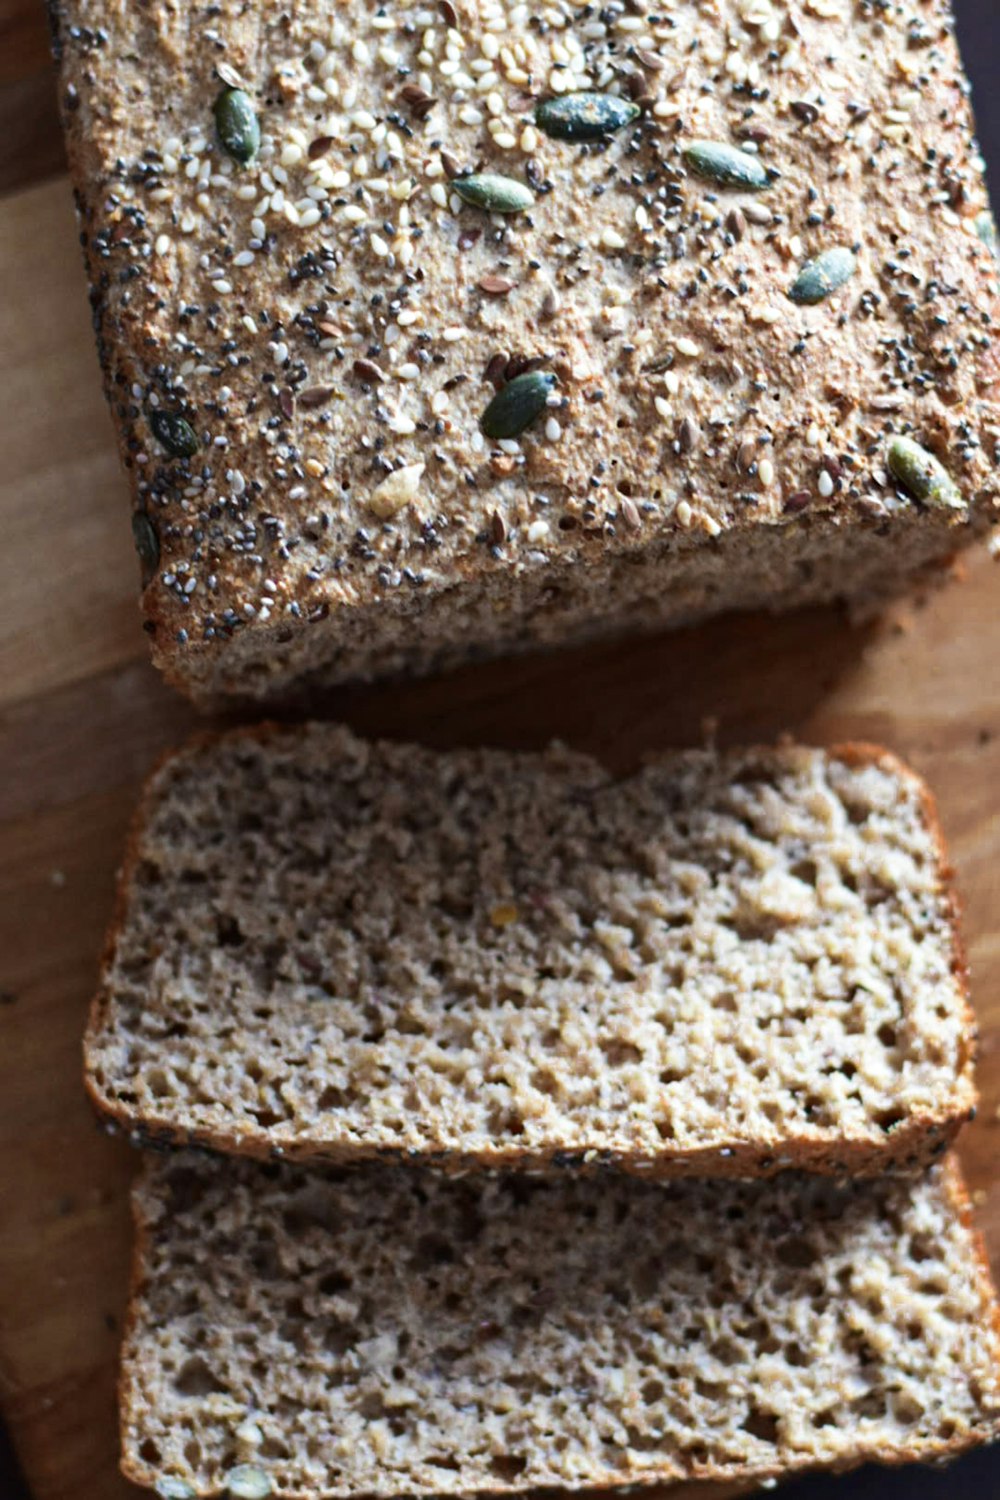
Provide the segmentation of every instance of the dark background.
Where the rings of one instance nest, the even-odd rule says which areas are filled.
[[[0,193],[65,170],[55,116],[54,93],[42,53],[42,35],[38,22],[39,0],[0,0],[0,83],[12,109],[5,108],[0,123]],[[1000,1500],[1000,1444],[941,1470],[909,1467],[892,1471],[870,1468],[840,1477],[818,1476],[779,1488],[783,1500]],[[979,135],[990,170],[994,201],[1000,206],[1000,93],[995,84],[1000,75],[1000,0],[953,0],[966,66],[972,78]],[[31,1500],[16,1468],[16,1461],[0,1421],[0,1500]]]

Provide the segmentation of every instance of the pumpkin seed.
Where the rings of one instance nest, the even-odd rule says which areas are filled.
[[[896,435],[890,442],[887,455],[889,470],[903,487],[924,504],[956,509],[964,506],[961,492],[949,473],[935,456],[912,439]]]
[[[789,290],[790,299],[799,304],[817,304],[847,283],[857,270],[857,259],[851,251],[844,247],[834,247],[823,252],[803,266]]]
[[[981,212],[975,220],[975,229],[980,240],[991,250],[995,257],[1000,258],[1000,237],[994,217],[991,211],[987,209]]]
[[[159,561],[160,551],[158,534],[148,515],[143,511],[134,511],[132,517],[132,530],[135,547],[141,563],[143,582],[147,582],[155,575]]]
[[[520,182],[505,176],[493,173],[475,173],[452,179],[450,186],[465,202],[492,212],[505,213],[523,212],[534,205],[535,197],[529,188]]]
[[[246,92],[238,88],[227,87],[221,91],[215,102],[214,113],[219,141],[227,153],[241,165],[247,165],[253,160],[259,149],[261,136],[259,123],[252,101]]]
[[[154,1483],[154,1493],[162,1500],[194,1500],[197,1491],[185,1480],[171,1476],[163,1476]]]
[[[264,1500],[272,1494],[272,1483],[265,1471],[253,1465],[239,1465],[230,1471],[227,1477],[227,1492],[235,1500]]]
[[[769,187],[771,182],[770,173],[757,157],[723,142],[696,139],[683,149],[682,156],[687,166],[695,173],[719,186],[758,191]]]
[[[154,437],[171,456],[179,458],[193,457],[199,451],[201,444],[191,424],[178,413],[155,409],[150,413],[149,420]]]
[[[517,376],[501,388],[488,405],[481,419],[482,430],[486,436],[494,440],[514,438],[527,429],[545,410],[549,395],[558,382],[556,376],[550,372],[535,370]]]
[[[577,91],[548,99],[537,105],[534,116],[535,124],[552,138],[569,141],[591,141],[601,139],[634,121],[641,113],[639,106],[633,102],[613,95],[590,91]]]

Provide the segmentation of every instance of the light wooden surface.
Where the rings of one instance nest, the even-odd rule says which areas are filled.
[[[127,1259],[126,1188],[131,1155],[97,1131],[84,1104],[79,1078],[79,1036],[108,910],[113,874],[138,781],[159,749],[182,738],[194,717],[148,667],[135,603],[136,567],[129,539],[127,499],[99,386],[68,187],[59,180],[6,201],[0,213],[0,366],[3,370],[0,588],[0,1398],[36,1500],[120,1500],[131,1491],[115,1475],[113,1370]],[[721,742],[773,737],[786,730],[815,743],[848,737],[881,740],[908,757],[936,788],[966,902],[968,936],[981,1029],[982,1113],[963,1138],[963,1153],[996,1266],[1000,1267],[1000,606],[995,567],[981,554],[969,563],[967,579],[871,628],[852,630],[836,612],[722,621],[697,631],[461,672],[446,680],[343,693],[325,706],[358,728],[443,745],[480,742],[539,747],[555,734],[622,767],[644,750],[698,741],[713,718]]]

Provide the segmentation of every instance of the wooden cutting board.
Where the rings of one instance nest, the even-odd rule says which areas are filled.
[[[79,1038],[109,907],[113,874],[138,782],[160,749],[181,739],[195,718],[148,667],[135,600],[137,570],[127,526],[128,502],[99,385],[67,184],[60,179],[4,202],[0,216],[0,454],[0,966],[0,1400],[37,1500],[120,1500],[134,1492],[116,1476],[113,1374],[128,1256],[127,1191],[131,1153],[98,1132],[84,1103],[79,1078]],[[910,759],[935,787],[960,878],[981,1029],[979,1120],[963,1136],[962,1151],[995,1264],[1000,1269],[1000,608],[994,567],[982,553],[968,562],[966,579],[865,629],[851,629],[837,611],[723,620],[698,630],[462,671],[444,680],[339,693],[324,706],[359,729],[443,746],[479,742],[537,748],[556,735],[622,768],[647,749],[700,742],[709,727],[721,742],[773,738],[785,731],[817,743],[847,738],[883,741]],[[706,1500],[723,1492],[687,1486]]]

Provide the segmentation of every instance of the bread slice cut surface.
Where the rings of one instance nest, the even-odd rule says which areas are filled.
[[[922,782],[882,750],[792,748],[670,754],[621,780],[565,749],[530,755],[484,750],[437,753],[411,745],[365,743],[337,726],[242,731],[199,741],[161,764],[143,795],[121,880],[119,908],[85,1046],[88,1087],[100,1111],[143,1139],[201,1143],[226,1151],[343,1160],[391,1154],[457,1168],[615,1165],[661,1174],[758,1174],[792,1164],[822,1171],[873,1172],[937,1155],[972,1107],[972,1027],[953,903],[934,811]]]
[[[219,1494],[236,1468],[253,1493],[297,1500],[368,1495],[514,1493],[549,1485],[577,1489],[688,1478],[761,1479],[815,1466],[939,1459],[996,1436],[999,1411],[997,1309],[956,1168],[947,1162],[922,1178],[843,1183],[796,1175],[761,1183],[643,1183],[631,1178],[531,1180],[521,1177],[448,1179],[407,1168],[308,1169],[221,1161],[183,1152],[151,1161],[134,1196],[139,1238],[135,1290],[125,1339],[121,1390],[125,1473],[166,1493]]]

